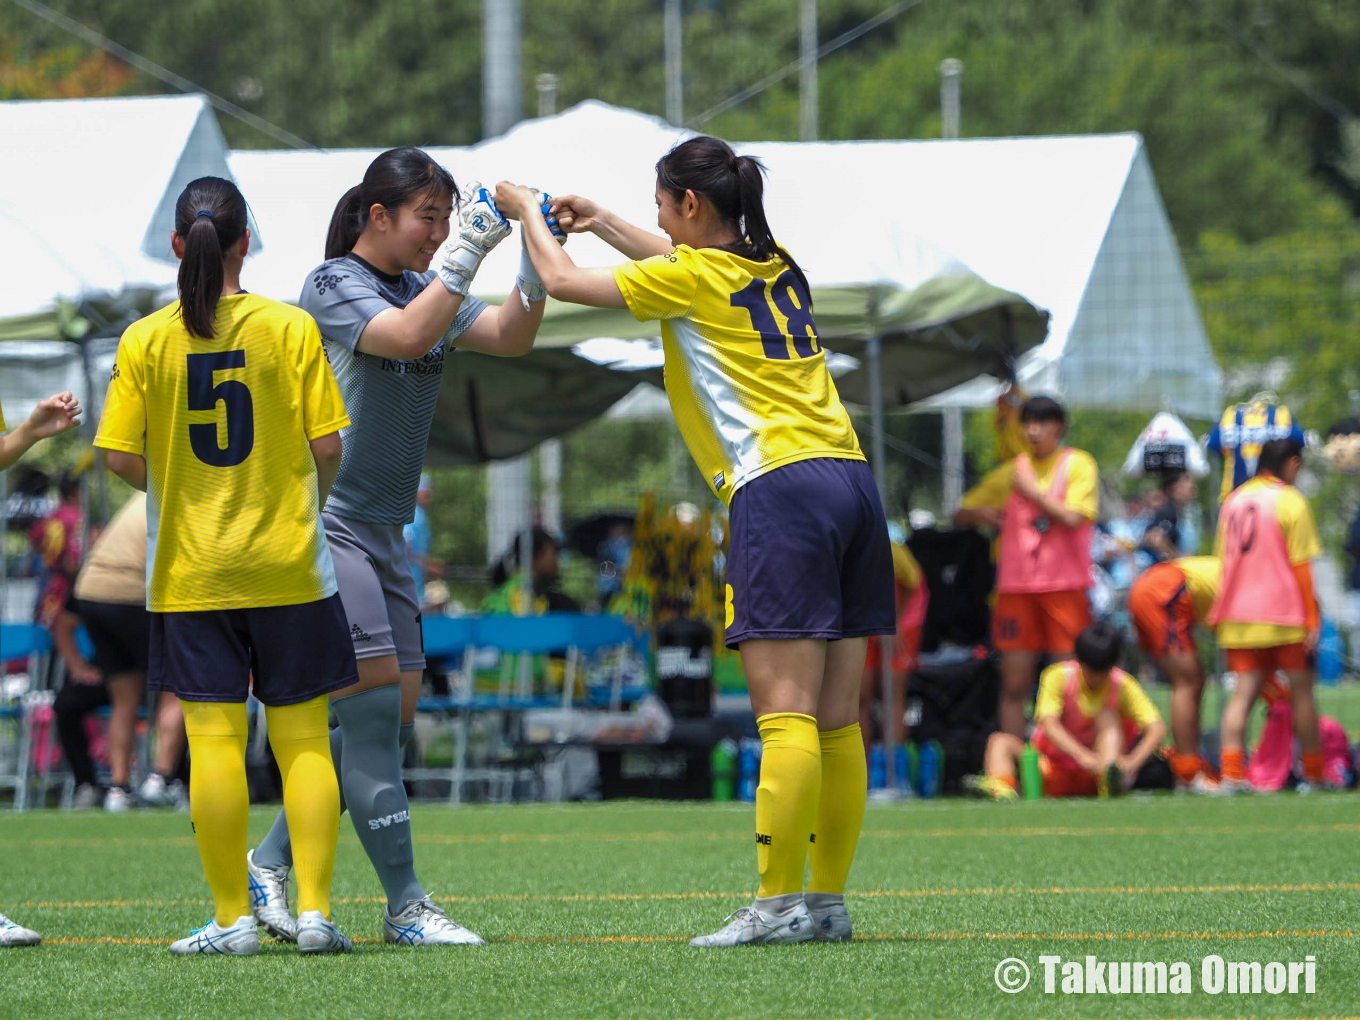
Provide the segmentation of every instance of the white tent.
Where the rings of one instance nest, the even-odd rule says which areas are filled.
[[[229,176],[226,144],[212,109],[201,96],[182,96],[9,102],[0,103],[0,133],[8,142],[0,151],[0,231],[6,242],[0,253],[0,340],[25,341],[2,349],[7,368],[0,398],[15,421],[26,414],[37,394],[80,381],[78,353],[68,342],[91,334],[116,334],[124,323],[154,307],[174,287],[176,264],[169,245],[175,199],[189,181],[204,175]],[[93,396],[74,386],[86,401]]]
[[[1051,313],[1049,338],[1022,360],[1019,376],[1025,388],[1058,394],[1068,402],[1090,407],[1158,410],[1168,404],[1186,416],[1214,418],[1221,410],[1222,375],[1216,364],[1153,175],[1140,134],[880,144],[903,146],[905,202],[913,223],[929,237],[946,240],[948,249],[996,286],[1015,291]],[[980,379],[935,398],[935,406],[976,406],[993,401],[997,387]]]

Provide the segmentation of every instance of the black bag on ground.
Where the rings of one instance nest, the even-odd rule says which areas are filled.
[[[942,788],[944,792],[958,791],[963,775],[981,772],[987,740],[995,729],[1000,680],[994,656],[979,646],[972,658],[938,664],[922,663],[910,678],[906,701],[907,720],[911,739],[919,745],[937,739],[943,749],[944,765]]]

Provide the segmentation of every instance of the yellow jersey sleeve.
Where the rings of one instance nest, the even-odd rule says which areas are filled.
[[[133,326],[126,331],[120,341],[110,379],[95,441],[97,447],[144,456],[147,419],[147,407],[144,380],[143,346]]]
[[[304,417],[304,433],[308,441],[337,432],[350,425],[339,388],[324,347],[318,326],[312,316],[304,314],[300,350],[302,398]]]
[[[1060,663],[1047,667],[1041,675],[1039,690],[1035,707],[1035,721],[1038,722],[1049,717],[1060,717],[1063,711],[1064,697],[1068,674],[1066,664]]]
[[[1321,552],[1321,544],[1309,503],[1302,493],[1290,485],[1281,491],[1277,505],[1277,517],[1286,537],[1289,559],[1292,566],[1307,563],[1319,556]]]
[[[6,427],[4,422],[3,411],[2,405],[0,408],[0,432],[6,431]]]
[[[1095,521],[1098,516],[1098,468],[1092,456],[1084,451],[1074,449],[1068,458],[1068,476],[1065,503],[1066,508],[1080,513],[1090,521]]]
[[[989,471],[977,485],[963,495],[960,505],[962,509],[992,508],[1000,510],[1005,508],[1009,500],[1015,471],[1015,461],[1013,459]]]
[[[908,590],[915,590],[921,584],[921,568],[908,548],[893,541],[891,548],[895,580],[904,588]]]
[[[631,313],[640,321],[664,320],[685,317],[693,308],[699,285],[699,271],[691,249],[683,246],[672,252],[614,267],[614,278]]]
[[[1119,689],[1119,697],[1118,708],[1121,718],[1133,721],[1141,731],[1154,722],[1161,721],[1161,716],[1137,681],[1130,676],[1126,675]]]

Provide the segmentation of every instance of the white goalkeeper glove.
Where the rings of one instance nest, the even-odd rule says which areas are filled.
[[[451,293],[466,296],[473,277],[485,256],[512,231],[511,225],[496,207],[490,192],[475,180],[468,185],[461,196],[458,233],[445,244],[438,276]]]
[[[545,300],[547,295],[546,290],[528,252],[527,244],[522,248],[521,263],[517,284],[523,308],[527,312],[531,303]],[[561,246],[566,244],[567,236],[560,226],[556,217],[551,212],[551,196],[541,191],[534,189],[534,195],[545,222],[553,236]]]

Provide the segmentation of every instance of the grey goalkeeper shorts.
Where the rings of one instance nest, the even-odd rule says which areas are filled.
[[[323,512],[323,522],[334,565],[338,588],[354,645],[355,658],[360,660],[395,655],[401,671],[422,671],[425,667],[421,613],[401,525],[376,524],[351,520]]]

